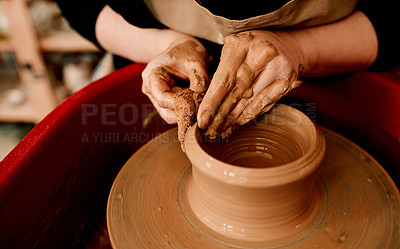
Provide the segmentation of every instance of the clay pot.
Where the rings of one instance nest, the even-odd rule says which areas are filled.
[[[225,142],[212,145],[203,142],[201,133],[195,126],[191,128],[185,142],[188,157],[182,151],[177,136],[177,129],[173,129],[156,137],[136,152],[127,162],[118,175],[110,192],[107,209],[107,227],[113,248],[134,248],[149,249],[170,248],[217,249],[240,248],[296,248],[300,249],[319,248],[399,248],[400,242],[399,230],[400,196],[397,187],[379,164],[368,154],[349,140],[323,127],[316,128],[303,114],[289,107],[278,105],[250,126],[242,128]]]
[[[252,242],[270,241],[277,240],[293,235],[308,227],[319,211],[320,202],[318,186],[315,179],[315,173],[325,154],[325,142],[322,132],[301,112],[288,106],[280,105],[273,109],[273,114],[264,116],[251,125],[241,128],[239,132],[233,134],[227,141],[214,144],[205,142],[201,132],[196,125],[192,126],[188,132],[185,142],[187,156],[192,164],[192,175],[187,182],[187,198],[190,208],[198,220],[214,231],[230,238]]]

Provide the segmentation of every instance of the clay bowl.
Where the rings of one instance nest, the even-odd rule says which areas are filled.
[[[230,238],[255,242],[281,239],[294,234],[309,226],[318,212],[319,192],[315,183],[315,173],[323,159],[326,147],[323,134],[302,112],[290,107],[279,104],[267,118],[257,120],[254,124],[241,128],[239,132],[235,133],[226,141],[219,143],[207,143],[197,125],[192,126],[188,132],[185,142],[186,153],[192,165],[192,178],[188,181],[187,196],[190,208],[198,219],[214,231]]]

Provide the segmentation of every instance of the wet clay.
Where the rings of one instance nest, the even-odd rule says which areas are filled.
[[[187,196],[190,207],[198,219],[216,232],[235,239],[250,241],[259,241],[278,240],[298,232],[309,225],[317,212],[319,203],[318,191],[315,185],[315,173],[324,156],[325,150],[325,142],[322,134],[305,115],[284,106],[278,106],[273,110],[280,115],[274,115],[250,126],[241,128],[226,141],[218,144],[210,144],[204,141],[198,128],[194,125],[188,132],[185,144],[187,156],[192,163],[192,180],[188,180]]]
[[[206,90],[207,76],[200,73],[195,69],[198,67],[205,69],[209,60],[209,57],[205,49],[200,46],[194,41],[187,41],[177,45],[167,52],[168,55],[172,61],[177,60],[183,59],[187,63],[192,65],[190,70],[186,73],[188,73],[187,77],[189,78],[191,87],[194,90],[198,91],[202,91]]]
[[[248,122],[260,115],[270,110],[276,102],[292,90],[300,85],[303,81],[297,80],[299,74],[295,71],[293,69],[290,74],[286,78],[278,80],[274,82],[268,87],[261,91],[243,111],[236,121],[238,125],[243,125]]]
[[[253,124],[240,130],[228,139],[223,151],[204,142],[204,136],[195,125],[189,129],[186,138],[187,155],[182,152],[175,128],[156,137],[136,152],[121,169],[111,189],[107,207],[107,227],[113,249],[131,248],[152,249],[168,248],[217,249],[246,248],[259,249],[264,248],[298,249],[321,248],[329,249],[346,248],[399,248],[400,238],[398,229],[400,225],[400,194],[394,183],[380,165],[368,154],[349,140],[323,127],[317,128],[297,110],[282,105],[273,108],[271,112],[258,118]],[[322,161],[324,147],[323,136],[326,142],[326,154]],[[285,127],[276,131],[275,127]],[[290,139],[283,138],[290,134]]]
[[[197,60],[197,56],[199,52],[200,47],[193,41],[186,41],[172,48],[167,54],[169,55],[170,59],[180,58],[181,57],[185,58],[187,62],[196,62]]]
[[[176,112],[178,128],[178,139],[181,143],[181,147],[184,152],[185,150],[184,141],[186,133],[190,126],[194,123],[199,105],[204,95],[203,93],[196,93],[190,89],[186,88],[175,93],[174,98],[175,112]]]

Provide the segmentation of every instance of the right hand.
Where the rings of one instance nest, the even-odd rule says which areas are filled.
[[[302,59],[298,46],[276,33],[265,30],[253,30],[230,35],[225,40],[220,61],[209,87],[199,108],[197,117],[199,129],[205,130],[206,136],[213,140],[219,136],[226,137],[230,134],[235,126],[241,126],[269,110],[279,99],[301,83],[298,79]]]
[[[150,61],[145,69],[142,73],[143,84],[142,85],[142,92],[148,96],[160,115],[167,123],[172,124],[177,122],[174,106],[174,92],[181,89],[176,87],[174,77],[191,82],[189,88],[195,92],[205,92],[207,88],[208,78],[207,69],[209,60],[209,56],[203,45],[197,40],[192,39],[184,41],[176,42],[172,44],[163,52]]]

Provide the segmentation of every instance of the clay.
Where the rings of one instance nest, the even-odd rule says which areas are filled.
[[[203,93],[197,93],[187,88],[179,91],[174,94],[174,100],[175,110],[177,118],[178,130],[178,139],[181,143],[181,147],[184,152],[185,150],[184,141],[186,133],[189,127],[195,122],[198,108],[204,95]]]
[[[335,249],[340,248],[398,248],[400,241],[398,234],[400,225],[400,194],[394,183],[380,165],[362,149],[343,137],[323,127],[318,128],[300,112],[289,107],[277,106],[269,113],[258,118],[254,124],[234,134],[228,139],[224,149],[219,150],[217,146],[204,143],[204,137],[195,125],[190,128],[186,137],[186,146],[190,161],[177,142],[177,130],[173,129],[153,139],[130,158],[117,176],[110,192],[107,209],[107,225],[113,249],[128,248],[157,249],[162,248],[222,249],[235,248],[296,248],[300,249],[317,248]],[[326,141],[326,155],[319,166],[323,150],[323,136]],[[264,136],[254,136],[254,131]],[[278,131],[273,127],[285,127]],[[252,158],[252,164],[245,158]],[[290,139],[283,139],[290,134]],[[287,111],[291,113],[288,120]]]
[[[208,81],[207,76],[205,70],[202,74],[200,71],[207,69],[207,64],[209,60],[209,57],[205,49],[195,42],[190,40],[185,42],[181,43],[170,49],[167,54],[172,62],[176,60],[180,61],[182,57],[184,61],[179,63],[183,63],[181,67],[186,67],[186,65],[191,65],[190,67],[191,69],[187,71],[188,75],[186,75],[190,82],[191,89],[198,91],[202,91],[206,90],[206,85]],[[179,69],[174,73],[180,74]]]
[[[169,55],[170,59],[181,58],[181,57],[185,58],[187,62],[196,62],[197,60],[195,59],[197,56],[199,52],[200,47],[193,41],[186,41],[172,48],[167,54]]]
[[[216,232],[235,239],[255,242],[281,239],[298,232],[308,226],[318,212],[319,198],[315,183],[315,173],[324,156],[325,150],[325,142],[322,134],[305,115],[283,106],[279,106],[274,109],[281,115],[273,115],[269,118],[250,126],[242,127],[225,142],[217,144],[211,144],[202,139],[200,130],[196,126],[191,127],[187,135],[185,144],[187,156],[192,163],[192,170],[193,178],[189,181],[187,197],[190,207],[198,219]]]
[[[277,101],[288,93],[293,89],[299,86],[303,81],[297,80],[298,74],[296,71],[292,70],[290,74],[286,78],[278,80],[274,82],[266,88],[259,93],[254,99],[243,111],[236,121],[237,125],[243,125],[260,115],[270,110]]]

